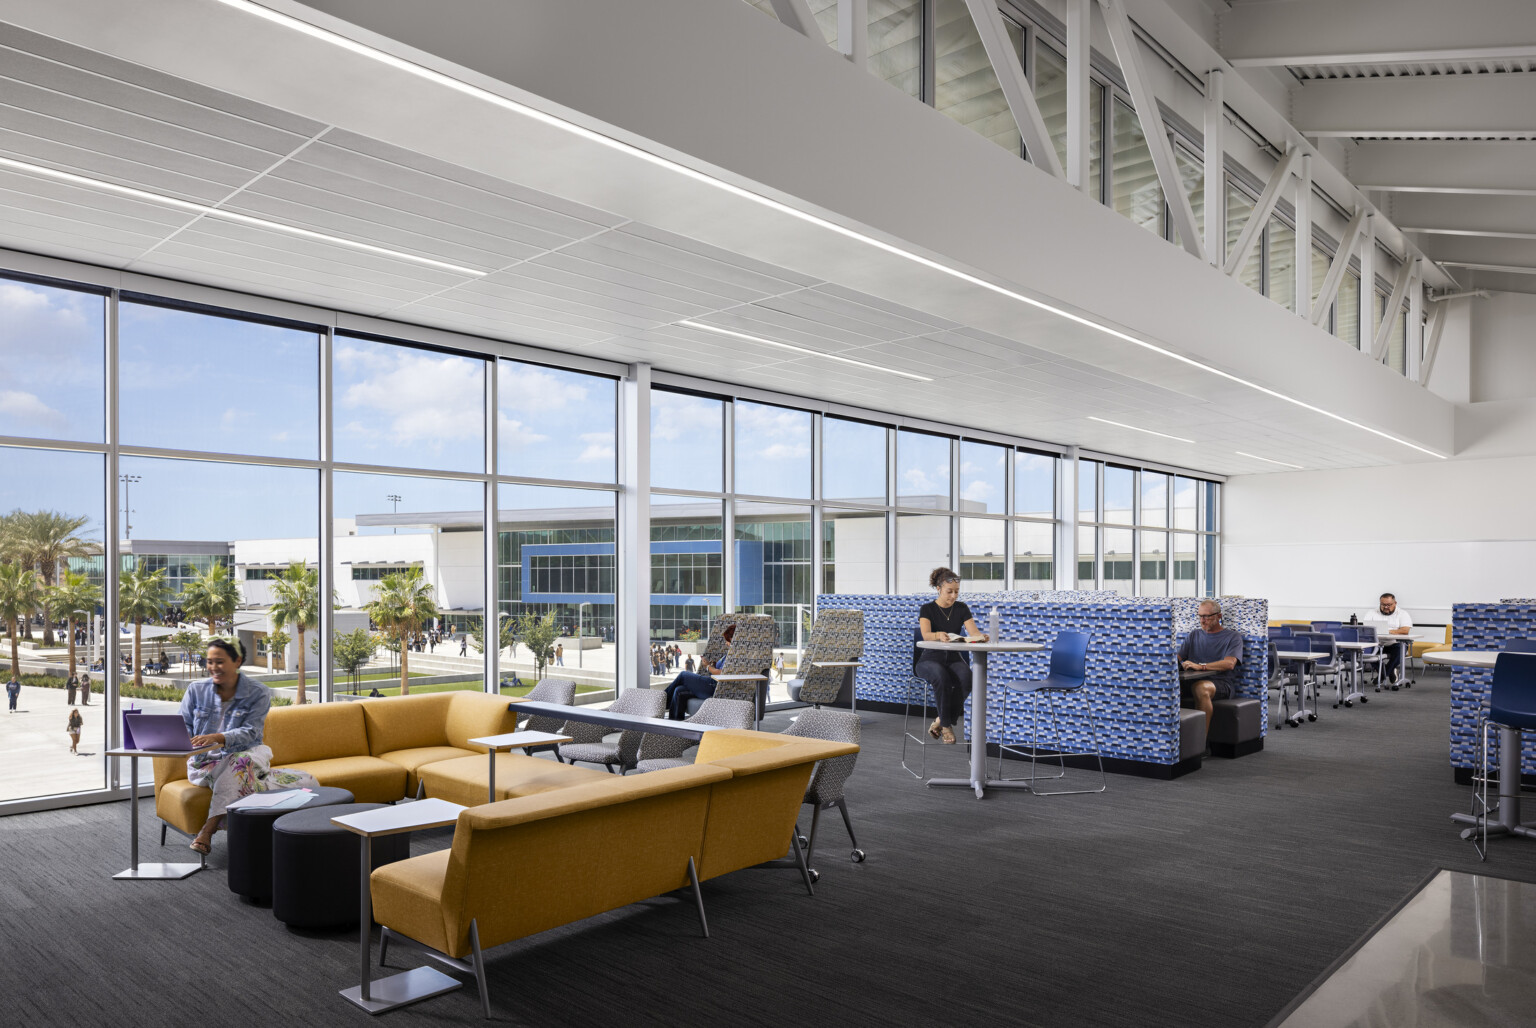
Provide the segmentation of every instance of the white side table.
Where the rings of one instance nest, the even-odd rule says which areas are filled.
[[[140,757],[167,757],[184,759],[192,755],[212,751],[216,746],[205,746],[187,750],[163,751],[127,749],[107,750],[106,756],[130,758],[130,845],[131,867],[112,876],[117,880],[178,880],[189,876],[206,867],[205,861],[172,863],[162,862],[139,863],[139,788],[138,761]]]
[[[332,823],[360,836],[360,986],[340,990],[342,996],[371,1014],[378,1014],[461,987],[459,981],[430,967],[423,966],[372,982],[370,964],[372,918],[371,907],[371,838],[454,824],[463,806],[438,799],[425,799],[333,818]]]
[[[488,790],[488,802],[495,802],[495,772],[497,752],[521,748],[549,746],[573,742],[572,738],[558,734],[534,731],[521,731],[486,737],[473,738],[468,740],[471,744],[484,746],[488,749],[489,761]]]

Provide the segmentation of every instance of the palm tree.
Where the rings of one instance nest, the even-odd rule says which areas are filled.
[[[41,595],[41,586],[37,575],[33,568],[19,563],[0,564],[0,617],[6,624],[10,640],[10,665],[13,676],[20,677],[18,619],[27,619],[40,603]]]
[[[44,588],[54,587],[59,563],[70,557],[89,556],[99,551],[98,545],[75,534],[90,521],[88,516],[68,516],[58,512],[44,510],[19,514],[19,543],[23,563],[34,565],[41,574]],[[44,646],[53,646],[52,612],[48,609],[49,593],[45,592],[41,601],[44,617]]]
[[[433,586],[425,581],[420,568],[413,567],[404,572],[385,575],[379,582],[375,597],[365,607],[372,620],[385,632],[399,642],[401,681],[400,696],[408,695],[408,649],[407,640],[414,636],[427,621],[438,616],[439,612],[432,598]]]
[[[191,618],[207,620],[210,637],[218,632],[217,622],[232,616],[239,603],[239,594],[235,582],[231,579],[228,565],[215,563],[208,571],[196,573],[193,580],[184,587],[181,596],[181,605]]]
[[[141,629],[144,621],[158,616],[164,608],[170,593],[164,569],[151,572],[141,561],[138,566],[121,574],[119,588],[119,616],[133,619],[134,626],[134,686],[142,686]]]
[[[280,630],[293,623],[298,638],[297,657],[297,704],[306,704],[305,634],[308,629],[317,625],[320,619],[317,569],[306,567],[303,562],[295,561],[272,581],[274,602],[269,613],[274,628]]]
[[[71,675],[76,671],[76,653],[75,632],[76,622],[79,618],[93,615],[102,598],[101,589],[93,584],[85,573],[65,571],[62,582],[49,590],[48,607],[52,613],[64,615],[68,620],[69,650],[69,666]]]
[[[267,664],[269,675],[275,671],[275,656],[285,652],[288,645],[292,640],[288,633],[280,629],[276,629],[267,635]]]

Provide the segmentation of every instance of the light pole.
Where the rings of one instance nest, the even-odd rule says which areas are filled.
[[[129,501],[131,484],[142,481],[142,476],[130,474],[121,474],[119,478],[123,485],[124,496],[123,503],[123,510],[125,517],[125,538],[131,540],[131,514],[134,513]]]
[[[402,498],[400,494],[391,493],[386,496],[386,500],[391,501],[393,505],[393,513],[398,514],[398,504]],[[397,525],[392,528],[392,534],[397,534],[398,530]]]
[[[578,604],[578,630],[576,636],[576,640],[578,663],[578,668],[584,668],[583,617],[583,608],[587,606],[591,605],[590,601],[585,601]]]

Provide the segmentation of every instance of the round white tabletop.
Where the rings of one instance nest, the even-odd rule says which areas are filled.
[[[922,640],[916,644],[919,648],[943,651],[974,652],[981,651],[992,653],[1036,652],[1047,648],[1045,644],[1018,640],[1003,640],[983,642],[955,642]]]
[[[1490,669],[1494,667],[1500,651],[1467,651],[1454,650],[1424,653],[1421,659],[1428,663],[1465,667]]]

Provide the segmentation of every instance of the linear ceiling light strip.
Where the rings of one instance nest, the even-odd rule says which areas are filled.
[[[1234,451],[1237,455],[1270,463],[1280,465],[1299,470],[1305,469],[1301,466],[1282,461],[1260,456],[1242,451]]]
[[[1195,444],[1195,440],[1176,436],[1153,430],[1130,425],[1095,416],[1087,416],[1089,420],[1121,428],[1144,433],[1184,443]]]
[[[994,283],[714,177],[487,90],[247,0],[217,0],[223,4],[245,11],[309,36],[618,151],[693,180],[1006,297],[1053,314],[1320,415],[1442,460],[1444,455],[1162,347]]]
[[[770,346],[791,350],[814,357],[840,362],[924,382],[933,382],[932,378],[875,364],[792,344],[726,329],[690,320],[682,320],[674,324]]]
[[[43,166],[1,157],[0,166],[25,173],[51,178],[71,184],[119,195],[203,216],[261,228],[444,270],[471,277],[484,277],[485,272],[417,255],[256,217]]]

